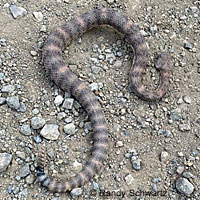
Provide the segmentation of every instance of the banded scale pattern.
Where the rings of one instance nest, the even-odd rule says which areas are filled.
[[[92,178],[98,171],[106,157],[108,146],[108,132],[106,122],[99,103],[96,97],[90,89],[73,73],[70,70],[63,60],[62,55],[62,48],[67,45],[75,38],[81,35],[88,30],[96,26],[105,24],[110,25],[117,29],[119,32],[123,33],[135,50],[135,61],[132,65],[130,72],[130,81],[133,91],[142,99],[150,101],[160,99],[166,92],[171,72],[172,63],[168,55],[161,55],[157,62],[156,67],[160,72],[160,81],[156,90],[148,91],[142,83],[142,75],[147,64],[148,58],[148,52],[145,40],[135,26],[133,22],[119,12],[113,10],[108,8],[104,8],[102,9],[95,9],[77,16],[62,26],[56,29],[49,35],[44,44],[42,56],[45,67],[52,80],[62,89],[71,93],[75,97],[88,113],[92,126],[94,134],[94,148],[91,156],[81,171],[75,176],[64,182],[58,182],[47,177],[44,172],[45,154],[45,150],[43,147],[39,150],[36,171],[38,179],[44,187],[53,192],[66,192],[71,190],[74,188],[79,187]]]

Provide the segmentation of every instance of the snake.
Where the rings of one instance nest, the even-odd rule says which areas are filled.
[[[73,189],[83,186],[87,182],[99,171],[106,159],[108,151],[109,135],[106,120],[100,104],[95,94],[90,89],[85,82],[81,80],[70,70],[68,65],[64,62],[62,55],[63,49],[65,46],[69,46],[72,40],[79,37],[88,30],[99,25],[110,25],[125,37],[134,50],[134,60],[131,67],[129,79],[130,87],[137,96],[142,99],[148,101],[156,101],[161,99],[166,93],[169,83],[171,73],[172,63],[170,56],[166,53],[159,55],[156,64],[155,62],[155,67],[159,72],[159,83],[157,84],[157,88],[150,90],[143,84],[142,78],[145,69],[148,63],[148,47],[144,37],[136,26],[135,23],[121,12],[110,8],[96,8],[76,16],[61,26],[54,29],[48,36],[44,43],[42,50],[42,60],[47,73],[54,82],[58,86],[63,90],[69,92],[82,106],[87,112],[93,131],[93,148],[91,154],[82,168],[76,175],[65,181],[59,181],[49,178],[44,172],[46,157],[45,149],[42,145],[39,149],[37,159],[36,174],[38,181],[48,190],[54,193],[69,192]]]

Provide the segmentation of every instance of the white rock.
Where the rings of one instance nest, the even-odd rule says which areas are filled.
[[[124,177],[126,178],[124,178],[127,184],[127,185],[131,185],[132,184],[134,180],[132,175],[130,174],[129,174]]]
[[[10,163],[12,159],[12,155],[8,153],[0,153],[0,173],[6,170]]]
[[[60,95],[59,95],[55,97],[54,103],[57,107],[63,103],[64,98]]]
[[[33,15],[38,22],[41,22],[43,19],[43,14],[40,12],[33,12]]]
[[[164,151],[162,151],[160,157],[161,162],[166,162],[168,160],[169,156],[168,152]]]
[[[49,140],[57,140],[60,134],[60,133],[58,129],[58,125],[54,124],[46,124],[42,129],[40,132],[41,135],[45,138]]]
[[[72,123],[70,123],[64,126],[64,132],[69,135],[74,135],[75,133],[75,125]]]

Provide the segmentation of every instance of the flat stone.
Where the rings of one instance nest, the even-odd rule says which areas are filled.
[[[12,155],[8,153],[0,153],[0,173],[6,170],[7,168],[10,164],[12,160]]]
[[[192,173],[188,172],[184,172],[183,174],[183,178],[184,177],[188,179],[192,179],[190,178],[194,179],[195,177]]]
[[[19,7],[15,5],[11,5],[10,7],[10,11],[12,15],[15,19],[18,18],[19,18],[27,14],[27,13],[26,9],[25,9],[21,7]]]
[[[21,168],[20,173],[20,177],[23,178],[27,177],[30,173],[30,169],[28,164],[26,164]]]
[[[60,134],[60,133],[58,129],[58,125],[54,124],[46,124],[42,129],[40,132],[41,135],[45,138],[49,140],[57,140]]]
[[[194,190],[194,186],[185,178],[180,177],[176,182],[176,189],[181,193],[187,196],[192,194]]]
[[[62,107],[66,109],[72,109],[74,101],[74,99],[72,98],[68,98],[66,99],[65,99],[63,104]]]

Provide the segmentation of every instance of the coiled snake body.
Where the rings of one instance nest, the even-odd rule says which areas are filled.
[[[151,101],[160,99],[166,92],[169,81],[169,77],[171,72],[170,68],[172,64],[171,61],[167,55],[161,55],[156,64],[156,68],[160,71],[160,81],[156,90],[152,91],[147,90],[142,83],[142,75],[147,64],[148,58],[148,52],[145,40],[135,26],[133,22],[119,12],[113,10],[108,8],[101,9],[95,9],[80,15],[74,18],[62,26],[56,29],[49,35],[44,44],[42,56],[44,64],[48,73],[50,74],[52,80],[62,89],[69,92],[77,99],[87,112],[91,121],[94,134],[93,138],[94,144],[94,148],[91,156],[81,171],[75,176],[65,182],[58,182],[47,177],[44,172],[45,154],[44,148],[39,149],[36,171],[37,176],[42,185],[52,192],[65,192],[81,186],[86,182],[91,179],[98,170],[102,164],[103,160],[105,160],[108,147],[108,132],[106,122],[99,103],[96,97],[90,89],[73,73],[70,70],[64,62],[62,58],[62,48],[66,45],[70,44],[71,40],[81,35],[89,29],[98,25],[108,24],[112,26],[120,32],[123,33],[135,50],[135,59],[130,72],[130,83],[133,90],[140,98]]]

